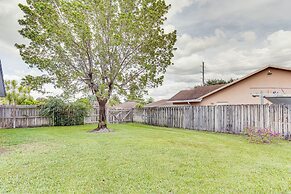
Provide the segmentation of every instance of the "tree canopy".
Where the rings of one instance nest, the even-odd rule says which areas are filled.
[[[108,103],[109,105],[113,107],[114,106],[119,105],[117,104],[121,104],[121,101],[119,97],[117,97],[119,96],[115,94],[113,95],[112,95]]]
[[[234,81],[235,80],[231,78],[230,80],[216,79],[211,79],[206,81],[205,85],[209,86],[210,85],[226,84],[230,83]]]
[[[24,18],[19,20],[21,27],[20,34],[30,40],[30,44],[16,44],[24,61],[32,67],[36,67],[42,71],[45,71],[58,87],[64,88],[65,91],[76,92],[89,88],[97,98],[100,108],[105,107],[113,92],[119,95],[133,95],[140,96],[144,94],[149,87],[156,87],[162,84],[163,78],[167,68],[172,62],[174,47],[176,40],[176,31],[167,34],[163,28],[167,13],[170,7],[162,0],[42,0],[27,0],[27,5],[19,4],[19,6],[24,13]],[[106,120],[105,115],[100,115],[103,122]]]
[[[29,87],[33,90],[44,94],[46,91],[44,87],[44,84],[50,83],[52,82],[51,78],[45,75],[37,76],[28,75],[21,79],[21,85]]]

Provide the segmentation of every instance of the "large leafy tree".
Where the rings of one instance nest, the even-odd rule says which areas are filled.
[[[41,70],[47,72],[57,86],[63,88],[67,91],[81,91],[85,86],[90,89],[98,101],[100,109],[98,130],[107,131],[106,123],[105,106],[113,93],[120,95],[132,95],[141,96],[150,87],[156,87],[161,84],[167,67],[172,64],[171,60],[173,56],[174,46],[176,39],[176,32],[166,33],[162,27],[166,19],[165,15],[170,7],[162,0],[27,0],[27,5],[19,4],[19,6],[24,13],[24,18],[18,21],[22,27],[20,34],[30,40],[30,44],[16,44],[24,61],[32,67],[36,67]]]

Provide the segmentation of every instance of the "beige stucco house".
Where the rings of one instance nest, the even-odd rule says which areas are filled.
[[[193,89],[188,90],[184,90],[180,92],[174,96],[169,100],[175,105],[218,105],[251,104],[271,103],[270,98],[287,98],[291,99],[291,69],[283,67],[267,66],[229,84],[224,85],[206,86],[197,87]]]

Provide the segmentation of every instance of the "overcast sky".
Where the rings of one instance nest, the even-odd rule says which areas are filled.
[[[169,98],[180,90],[189,88],[201,83],[201,64],[204,60],[206,64],[206,79],[218,78],[227,79],[241,77],[263,66],[272,65],[291,67],[291,0],[238,0],[166,0],[172,5],[165,28],[169,31],[176,29],[178,33],[178,40],[176,46],[179,49],[175,52],[174,65],[168,69],[163,86],[150,90],[150,95],[157,99]],[[15,49],[14,44],[24,42],[17,31],[19,27],[16,20],[21,17],[21,13],[17,6],[18,2],[23,2],[23,0],[0,0],[0,24],[1,28],[0,33],[0,56],[4,70],[5,79],[19,79],[28,74],[37,75],[39,71],[29,69],[26,64],[22,61],[17,50]]]

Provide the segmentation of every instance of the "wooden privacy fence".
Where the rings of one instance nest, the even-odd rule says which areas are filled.
[[[45,117],[41,116],[40,112],[41,108],[37,106],[33,105],[28,105],[6,106],[0,105],[0,128],[15,128],[34,127],[54,125],[52,119]],[[109,123],[113,123],[132,122],[133,116],[133,109],[107,109],[107,120]],[[98,119],[99,109],[98,107],[94,107],[91,111],[88,117],[84,117],[84,123],[89,124],[98,123]]]
[[[177,106],[173,107],[149,108],[137,109],[107,109],[107,118],[109,123],[138,122],[153,125],[180,128],[201,130],[217,132],[234,133],[238,134],[243,133],[245,129],[250,127],[261,128],[269,128],[282,134],[287,138],[291,138],[291,105],[225,105],[221,106],[187,106],[181,107]],[[0,128],[27,127],[45,126],[53,124],[50,119],[40,115],[40,108],[36,106],[0,106]],[[98,123],[98,107],[94,107],[88,116],[84,120],[85,124],[94,123]]]
[[[28,127],[47,126],[51,124],[50,119],[42,116],[40,116],[40,110],[41,109],[36,106],[30,106],[26,105],[20,106],[21,105],[13,106],[9,106],[5,105],[5,106],[0,105],[0,128],[15,128]]]
[[[152,125],[169,127],[200,130],[217,132],[232,133],[239,134],[243,133],[246,128],[254,127],[255,128],[268,128],[273,130],[279,132],[287,138],[291,139],[291,105],[225,105],[221,106],[193,106],[177,107],[146,108],[134,110],[133,121]]]

